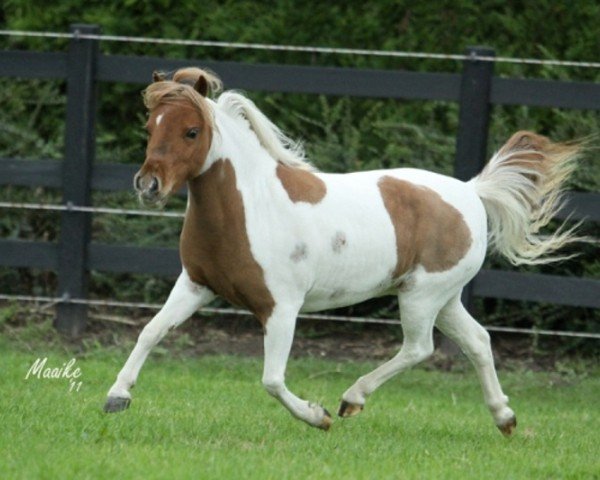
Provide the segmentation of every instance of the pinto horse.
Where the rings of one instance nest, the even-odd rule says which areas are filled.
[[[485,402],[498,428],[508,436],[516,426],[516,418],[498,381],[487,331],[469,313],[461,303],[461,290],[481,268],[488,246],[515,264],[543,263],[564,258],[551,253],[575,239],[572,229],[559,228],[553,235],[542,237],[536,234],[562,206],[561,186],[574,168],[577,146],[554,143],[542,136],[524,131],[514,134],[477,177],[467,182],[419,169],[406,168],[339,174],[320,173],[305,160],[301,147],[289,139],[244,95],[229,90],[212,101],[207,92],[221,88],[215,75],[196,68],[179,69],[170,81],[158,73],[144,92],[149,136],[145,160],[133,183],[143,204],[161,205],[187,182],[188,201],[180,242],[180,253],[183,269],[164,306],[143,329],[134,348],[109,392],[104,411],[115,412],[130,406],[130,391],[150,350],[168,332],[218,296],[253,313],[264,327],[264,387],[296,417],[313,426],[328,430],[333,419],[322,406],[297,397],[285,385],[285,372],[298,313],[347,306],[378,296],[397,295],[404,339],[398,355],[358,380],[342,395],[339,416],[348,417],[362,412],[366,398],[388,379],[427,358],[434,351],[432,332],[435,326],[458,344],[472,362],[480,379]]]

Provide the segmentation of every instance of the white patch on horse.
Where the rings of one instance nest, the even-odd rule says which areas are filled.
[[[308,251],[306,243],[302,242],[301,242],[297,244],[296,245],[293,251],[290,256],[290,258],[292,261],[297,263],[307,258],[308,256]]]
[[[329,296],[329,299],[333,300],[342,297],[346,294],[346,290],[341,288],[337,288],[339,289],[335,289]]]
[[[159,126],[164,116],[164,114],[159,114],[156,118],[156,126]]]
[[[332,239],[332,250],[336,253],[340,253],[345,246],[346,246],[347,242],[346,234],[344,232],[338,231],[337,231]]]

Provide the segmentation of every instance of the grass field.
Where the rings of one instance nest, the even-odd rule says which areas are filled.
[[[597,368],[584,374],[564,373],[501,372],[500,376],[520,422],[515,436],[506,439],[497,431],[482,402],[474,372],[453,373],[419,370],[409,371],[382,387],[370,400],[361,416],[345,420],[337,419],[329,432],[313,429],[295,420],[260,387],[261,360],[253,358],[219,357],[195,357],[167,354],[151,356],[142,372],[130,410],[109,416],[101,412],[106,392],[127,354],[123,349],[97,347],[75,355],[64,347],[26,348],[12,340],[1,339],[0,352],[2,360],[0,426],[0,479],[168,478],[223,479],[411,479],[580,479],[600,478],[600,380]],[[300,359],[289,362],[289,386],[298,394],[335,410],[342,392],[373,364]],[[73,357],[81,371],[79,391],[69,391],[69,380],[24,378],[35,359],[49,357],[46,366],[59,367]]]

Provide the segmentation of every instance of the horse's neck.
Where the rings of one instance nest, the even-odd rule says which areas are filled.
[[[243,192],[245,197],[256,199],[265,197],[269,190],[268,186],[269,180],[275,178],[274,174],[277,164],[260,144],[254,133],[241,122],[221,112],[215,115],[216,126],[206,164],[201,174],[197,177],[188,182],[190,208],[196,212],[202,211],[204,215],[212,211],[226,209],[226,205],[234,201],[230,196]],[[208,218],[218,223],[219,219],[209,214]]]
[[[239,187],[261,183],[275,170],[277,163],[264,148],[246,123],[239,119],[232,118],[225,113],[217,111],[215,115],[216,131],[213,136],[213,144],[209,153],[209,161],[212,163],[227,159],[232,164]]]

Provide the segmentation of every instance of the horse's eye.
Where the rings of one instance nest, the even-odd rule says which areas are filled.
[[[187,138],[194,139],[196,138],[199,132],[199,129],[197,128],[192,128],[187,131],[186,136]]]

